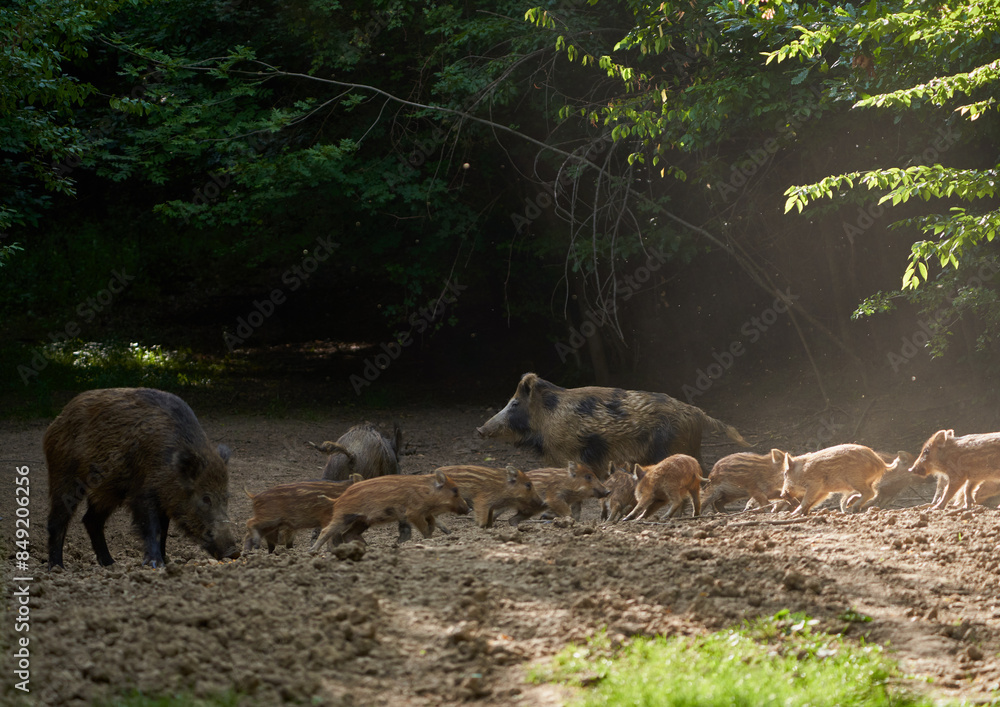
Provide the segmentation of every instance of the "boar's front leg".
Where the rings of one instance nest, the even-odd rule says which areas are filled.
[[[95,508],[90,502],[82,520],[83,524],[86,529],[99,564],[103,566],[109,566],[115,562],[109,552],[104,531],[105,524],[112,510]]]
[[[143,541],[145,548],[143,567],[147,564],[154,568],[159,568],[165,566],[166,559],[165,554],[166,541],[169,519],[161,509],[159,504],[155,497],[145,496],[139,496],[132,504],[133,520]]]
[[[410,539],[411,535],[410,530],[411,525],[421,532],[424,538],[428,538],[432,535],[434,527],[434,519],[433,515],[427,516],[420,514],[414,514],[407,517],[406,521],[400,521],[400,537],[398,541],[400,543]],[[406,538],[403,537],[404,533],[403,527],[406,523]]]

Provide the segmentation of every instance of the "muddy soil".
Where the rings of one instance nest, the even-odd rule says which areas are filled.
[[[107,538],[117,564],[100,569],[77,514],[66,542],[66,571],[45,572],[46,473],[40,439],[49,420],[0,424],[3,465],[0,521],[6,552],[2,573],[8,582],[2,625],[2,702],[47,705],[86,704],[134,689],[147,693],[209,696],[232,688],[245,695],[244,704],[308,703],[330,705],[562,705],[568,694],[560,687],[530,684],[526,671],[567,645],[605,629],[618,642],[638,635],[703,633],[788,608],[817,617],[822,628],[890,646],[914,689],[981,703],[996,699],[1000,682],[1000,510],[988,509],[930,511],[925,507],[934,489],[916,485],[897,499],[899,507],[848,516],[826,506],[804,522],[784,523],[789,516],[737,513],[663,522],[603,525],[595,501],[585,507],[583,521],[528,522],[513,530],[502,518],[494,529],[481,530],[467,517],[442,517],[453,533],[396,545],[396,528],[371,529],[365,554],[308,554],[308,532],[300,532],[295,548],[253,552],[235,561],[215,562],[185,537],[170,532],[166,570],[141,568],[142,549],[123,511],[112,517]],[[388,429],[398,421],[406,435],[405,473],[424,473],[446,463],[540,466],[529,454],[471,436],[491,412],[484,406],[413,406],[393,411],[312,413],[273,419],[196,410],[212,441],[233,447],[231,517],[241,526],[250,514],[244,491],[318,476],[325,460],[305,443],[332,439],[366,417]],[[697,402],[736,427],[762,452],[778,446],[794,451],[845,441],[916,452],[924,438],[941,426],[985,432],[982,411],[966,410],[961,392],[911,402],[905,389],[890,399],[849,398],[834,407],[815,404],[804,387],[802,396],[741,395],[739,403]],[[31,555],[26,570],[14,567],[15,470],[17,466],[29,467]],[[30,695],[17,690],[13,653],[22,637],[30,637]],[[20,586],[29,587],[29,632],[15,632]],[[719,438],[705,437],[706,463],[737,450]],[[923,404],[922,417],[898,412]]]

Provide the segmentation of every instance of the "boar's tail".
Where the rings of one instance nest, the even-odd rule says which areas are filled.
[[[254,495],[251,494],[247,489],[245,485],[244,484],[243,489],[248,498],[252,501],[254,499]]]
[[[729,439],[743,447],[751,447],[752,445],[746,441],[738,431],[732,426],[724,423],[711,417],[706,414],[704,418],[713,433],[718,434],[725,434]]]

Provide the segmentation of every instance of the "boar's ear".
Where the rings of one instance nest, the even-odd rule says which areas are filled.
[[[361,474],[353,473],[347,478],[351,485],[360,481],[364,480],[364,478]]]
[[[949,430],[946,430],[944,436],[945,441],[949,441],[953,440],[955,436],[954,431],[953,429]]]
[[[567,473],[570,478],[575,478],[577,474],[577,463],[574,461],[569,461],[567,468]]]
[[[538,380],[538,376],[533,373],[525,373],[522,378],[519,384],[517,393],[518,397],[530,398],[531,395]]]
[[[607,473],[608,477],[609,477],[615,473],[615,466],[613,461],[609,461],[609,464]]]
[[[447,483],[447,478],[445,474],[439,469],[435,471],[435,488],[439,489],[443,488]]]
[[[231,450],[227,445],[223,444],[219,444],[217,450],[219,455],[224,463],[227,464],[231,456]]]
[[[517,469],[511,465],[507,465],[506,468],[508,482],[516,482],[518,474],[518,469]]]
[[[192,482],[199,476],[205,464],[204,460],[199,456],[188,449],[184,448],[175,451],[172,459],[173,467],[180,475],[182,482]]]
[[[640,464],[635,463],[633,469],[632,474],[636,481],[641,480],[645,476],[646,472]]]
[[[784,457],[785,453],[781,450],[777,449],[771,449],[771,459],[774,464],[782,464]]]

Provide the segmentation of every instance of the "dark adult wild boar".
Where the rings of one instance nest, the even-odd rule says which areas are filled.
[[[681,512],[686,499],[690,499],[693,507],[693,516],[699,516],[701,508],[700,497],[702,469],[697,460],[688,455],[679,454],[670,456],[654,465],[642,466],[638,464],[634,466],[636,506],[623,520],[628,521],[651,517],[665,505],[670,504],[665,517],[671,518]]]
[[[496,514],[510,508],[515,509],[518,515],[511,519],[511,524],[515,526],[520,519],[540,513],[546,506],[530,478],[523,472],[512,466],[501,469],[469,465],[439,467],[438,471],[442,472],[456,483],[463,498],[474,509],[477,525],[482,528],[491,528]]]
[[[856,502],[856,508],[861,510],[876,494],[874,485],[893,465],[887,463],[868,447],[855,444],[843,444],[798,456],[784,453],[783,466],[784,483],[781,496],[789,501],[801,497],[801,504],[793,511],[792,516],[805,515],[816,505],[834,493],[841,493],[841,510],[845,512]]]
[[[920,455],[909,471],[923,477],[933,474],[944,475],[948,480],[932,510],[942,509],[960,491],[964,491],[962,508],[969,509],[972,504],[973,493],[986,481],[1000,480],[1000,433],[973,434],[956,437],[953,430],[940,430],[930,437],[923,447]]]
[[[336,501],[332,517],[310,549],[314,554],[328,541],[334,546],[355,540],[364,542],[362,535],[370,526],[397,522],[399,526],[399,543],[410,540],[413,525],[426,537],[430,537],[434,530],[435,516],[447,512],[469,514],[469,507],[461,496],[455,483],[441,471],[428,475],[393,475],[364,480],[350,486]]]
[[[562,388],[540,378],[535,373],[527,373],[522,378],[508,404],[477,430],[479,436],[499,439],[537,451],[549,467],[563,466],[570,461],[583,462],[604,477],[611,462],[618,465],[653,464],[672,454],[685,453],[699,460],[703,427],[707,426],[711,431],[725,434],[736,443],[749,446],[736,429],[710,417],[701,410],[663,394],[601,387]]]
[[[105,523],[113,511],[122,504],[127,504],[146,548],[143,563],[159,568],[165,564],[168,527],[172,520],[216,559],[240,557],[228,515],[228,469],[229,449],[223,445],[213,449],[191,408],[174,394],[147,388],[119,388],[87,391],[72,399],[45,432],[43,443],[48,468],[50,508],[48,522],[49,567],[63,566],[63,547],[68,525],[78,504],[86,498],[88,505],[82,520],[100,564],[106,566],[113,563],[104,534]]]
[[[243,489],[252,502],[253,514],[246,524],[248,530],[244,542],[244,553],[258,547],[262,537],[267,543],[269,552],[273,552],[278,542],[283,542],[287,548],[292,548],[296,531],[313,528],[319,529],[328,524],[332,516],[334,501],[352,484],[363,479],[355,473],[349,480],[340,482],[324,481],[304,481],[278,485],[254,495]]]
[[[398,425],[394,425],[392,439],[385,437],[376,426],[368,421],[351,428],[335,442],[325,442],[321,445],[310,444],[320,451],[330,455],[323,472],[322,479],[330,481],[345,481],[354,473],[360,474],[365,480],[379,476],[400,473],[399,460],[402,449],[402,433]]]

